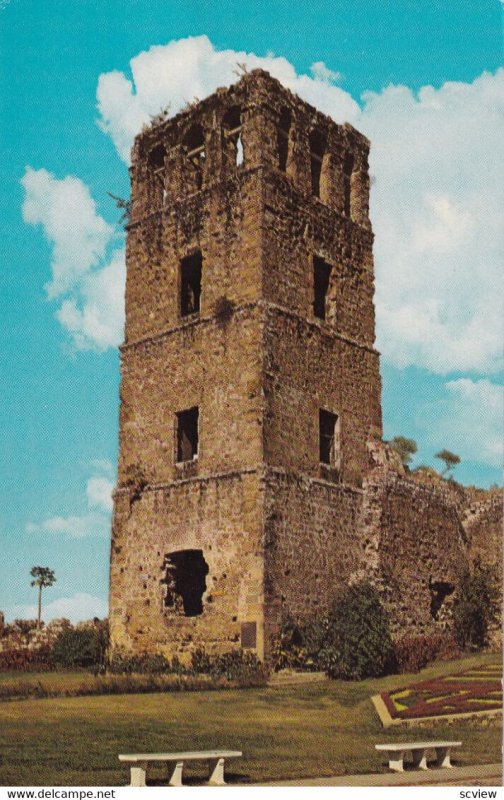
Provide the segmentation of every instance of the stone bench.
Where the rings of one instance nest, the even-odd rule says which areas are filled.
[[[399,772],[404,772],[404,754],[411,751],[414,767],[425,770],[427,769],[426,751],[430,749],[435,750],[436,754],[436,767],[451,768],[450,753],[452,747],[461,746],[462,742],[450,741],[430,741],[426,742],[400,743],[379,744],[375,745],[376,750],[388,752],[389,767],[392,771]]]
[[[224,762],[226,758],[242,757],[242,751],[226,751],[214,750],[212,751],[194,751],[175,753],[136,754],[119,754],[119,760],[130,764],[131,774],[130,786],[146,786],[146,779],[147,765],[152,762],[166,762],[169,768],[168,785],[173,786],[182,786],[182,775],[184,762],[204,760],[208,762],[209,770],[209,777],[207,785],[217,786],[225,785],[224,774]]]

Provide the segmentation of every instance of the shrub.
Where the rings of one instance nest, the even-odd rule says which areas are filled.
[[[162,674],[171,672],[170,663],[168,659],[160,653],[144,653],[136,655],[117,649],[113,653],[108,666],[108,671],[114,674]]]
[[[101,631],[93,626],[88,628],[74,629],[70,628],[62,630],[56,638],[52,647],[52,658],[57,666],[68,667],[81,667],[98,666],[104,662],[105,648]]]
[[[492,567],[484,565],[477,559],[472,573],[468,570],[463,573],[459,586],[458,595],[454,603],[453,610],[454,636],[459,646],[464,649],[480,650],[488,644],[488,636],[489,628],[498,618],[500,598],[496,573]]]
[[[210,657],[203,648],[197,648],[191,655],[191,662],[190,671],[194,674],[209,674],[211,667],[211,661]]]
[[[36,650],[20,649],[11,649],[0,651],[0,671],[16,671],[29,672],[50,670],[53,668],[50,647],[41,647]]]
[[[217,678],[222,677],[229,681],[236,682],[242,687],[249,686],[261,685],[265,683],[267,676],[267,672],[263,664],[259,661],[254,653],[240,650],[234,650],[215,657],[211,659],[210,676]]]
[[[297,622],[291,615],[286,615],[282,621],[280,631],[272,647],[272,660],[273,670],[276,671],[287,668],[310,671],[319,669],[319,654],[327,638],[328,632],[328,615],[318,616],[304,622]]]
[[[217,680],[221,678],[231,682],[236,682],[240,687],[264,685],[267,677],[266,669],[253,653],[236,649],[220,655],[209,655],[201,647],[192,652],[190,673],[196,675],[206,674]]]
[[[327,637],[319,655],[320,663],[330,677],[356,680],[383,675],[391,668],[393,661],[393,646],[390,634],[387,615],[381,604],[376,590],[367,582],[360,582],[344,590],[336,600],[329,615]]]
[[[395,663],[398,671],[402,673],[407,672],[416,673],[433,661],[438,658],[453,658],[460,654],[453,638],[446,634],[404,636],[395,642],[394,649]]]
[[[292,616],[286,615],[282,620],[279,633],[272,645],[272,663],[274,671],[289,668],[298,668],[303,669],[306,665],[307,655],[304,646],[304,635],[303,626],[295,621]]]

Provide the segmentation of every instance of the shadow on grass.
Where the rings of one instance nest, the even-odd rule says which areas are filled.
[[[229,770],[231,771],[225,773],[225,780],[227,785],[251,785],[254,781],[249,773]],[[207,785],[208,777],[206,773],[196,774],[193,772],[183,775],[183,786],[203,786]],[[168,781],[165,775],[164,777],[148,778],[147,785],[152,786],[163,787],[168,785]]]

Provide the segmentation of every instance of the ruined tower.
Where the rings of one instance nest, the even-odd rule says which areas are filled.
[[[327,607],[335,591],[359,568],[360,548],[355,538],[361,505],[362,479],[369,467],[366,440],[381,437],[379,357],[374,347],[372,235],[368,215],[368,140],[348,124],[339,125],[288,91],[266,73],[256,69],[235,84],[142,133],[135,140],[131,172],[132,212],[128,228],[125,344],[122,349],[119,474],[115,500],[111,566],[110,619],[112,644],[134,650],[186,655],[197,645],[217,653],[241,646],[266,658],[283,612],[304,616]]]

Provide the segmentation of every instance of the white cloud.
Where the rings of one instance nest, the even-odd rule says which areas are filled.
[[[470,84],[449,82],[437,89],[426,85],[417,94],[404,86],[390,86],[378,93],[364,93],[361,108],[349,94],[333,83],[341,77],[319,61],[311,66],[312,77],[298,74],[286,59],[269,55],[263,58],[234,50],[216,51],[206,36],[171,41],[139,54],[130,61],[132,79],[117,71],[100,75],[97,92],[101,128],[111,136],[122,159],[127,163],[133,138],[146,121],[168,103],[173,114],[195,96],[202,98],[219,87],[237,81],[237,63],[266,69],[289,88],[339,122],[349,121],[372,139],[370,167],[375,181],[370,199],[375,238],[378,344],[386,360],[399,367],[413,364],[441,374],[456,370],[496,371],[500,364],[501,342],[500,273],[503,251],[504,165],[503,142],[504,69],[494,75],[485,73]]]
[[[117,235],[115,229],[100,216],[87,186],[77,178],[68,176],[60,180],[44,169],[35,170],[28,166],[21,182],[25,191],[22,213],[25,223],[42,226],[46,237],[52,245],[52,279],[45,287],[49,300],[59,299],[60,303],[55,316],[69,334],[76,349],[103,351],[120,343],[123,330],[125,269],[123,248],[116,249],[107,260],[107,254]]]
[[[227,86],[238,80],[239,64],[245,64],[249,70],[259,67],[267,70],[287,87],[297,92],[321,110],[331,114],[338,123],[355,117],[359,111],[359,106],[348,93],[331,84],[341,76],[329,70],[321,61],[312,66],[313,79],[305,75],[298,76],[294,68],[285,58],[272,55],[259,57],[252,53],[231,50],[217,51],[205,35],[172,41],[165,45],[154,46],[131,59],[130,64],[132,81],[119,71],[104,73],[99,78],[97,92],[98,109],[101,117],[99,124],[111,137],[122,159],[128,164],[132,142],[144,123],[168,104],[173,115],[195,97],[203,98],[221,86]]]
[[[62,534],[72,538],[86,538],[90,536],[101,536],[106,535],[107,520],[101,513],[90,513],[81,516],[71,515],[66,517],[60,516],[51,517],[39,523],[27,523],[26,530],[29,533],[37,533]]]
[[[45,287],[50,298],[55,298],[72,288],[77,280],[87,273],[103,259],[107,247],[113,236],[114,231],[97,212],[95,204],[86,185],[76,177],[68,176],[59,180],[45,169],[35,170],[28,166],[21,181],[25,194],[22,210],[24,222],[34,225],[42,224],[46,238],[52,243],[52,281]]]
[[[46,604],[43,599],[42,616],[46,623],[53,619],[66,618],[73,623],[90,620],[94,617],[105,618],[108,613],[108,605],[106,601],[99,597],[84,593],[77,593],[70,597],[62,597]],[[6,619],[11,620],[19,618],[24,619],[37,619],[37,605],[26,605],[18,604],[6,610]],[[44,592],[43,598],[47,596]]]
[[[372,140],[370,165],[376,181],[371,194],[371,210],[375,235],[378,345],[387,360],[398,367],[417,365],[441,374],[456,370],[497,371],[501,365],[502,317],[500,296],[504,217],[504,161],[502,151],[504,131],[504,70],[493,75],[483,74],[471,84],[446,83],[437,90],[426,86],[415,96],[407,87],[388,87],[379,94],[367,94],[359,125]]]
[[[85,538],[94,536],[107,537],[110,532],[110,515],[113,507],[112,494],[114,483],[107,477],[95,474],[88,479],[86,486],[86,498],[89,511],[83,515],[53,516],[41,522],[27,522],[25,532],[35,534],[46,534],[61,535],[75,539]],[[93,464],[98,465],[101,472],[103,465],[110,466],[109,462],[100,460]]]
[[[97,509],[106,512],[111,512],[113,507],[112,492],[114,488],[114,484],[108,479],[104,477],[92,477],[87,481],[86,491],[89,507]]]
[[[460,456],[462,460],[488,464],[499,468],[503,465],[504,407],[504,387],[483,379],[474,381],[468,378],[461,378],[446,383],[447,398],[432,404],[427,404],[420,410],[416,420],[417,425],[425,431],[427,440],[438,450],[446,448]]]
[[[95,350],[100,352],[116,346],[122,341],[124,320],[125,254],[123,249],[114,252],[109,264],[101,269],[86,276],[78,290],[73,297],[66,299],[56,313],[56,318],[71,335],[77,350]]]

